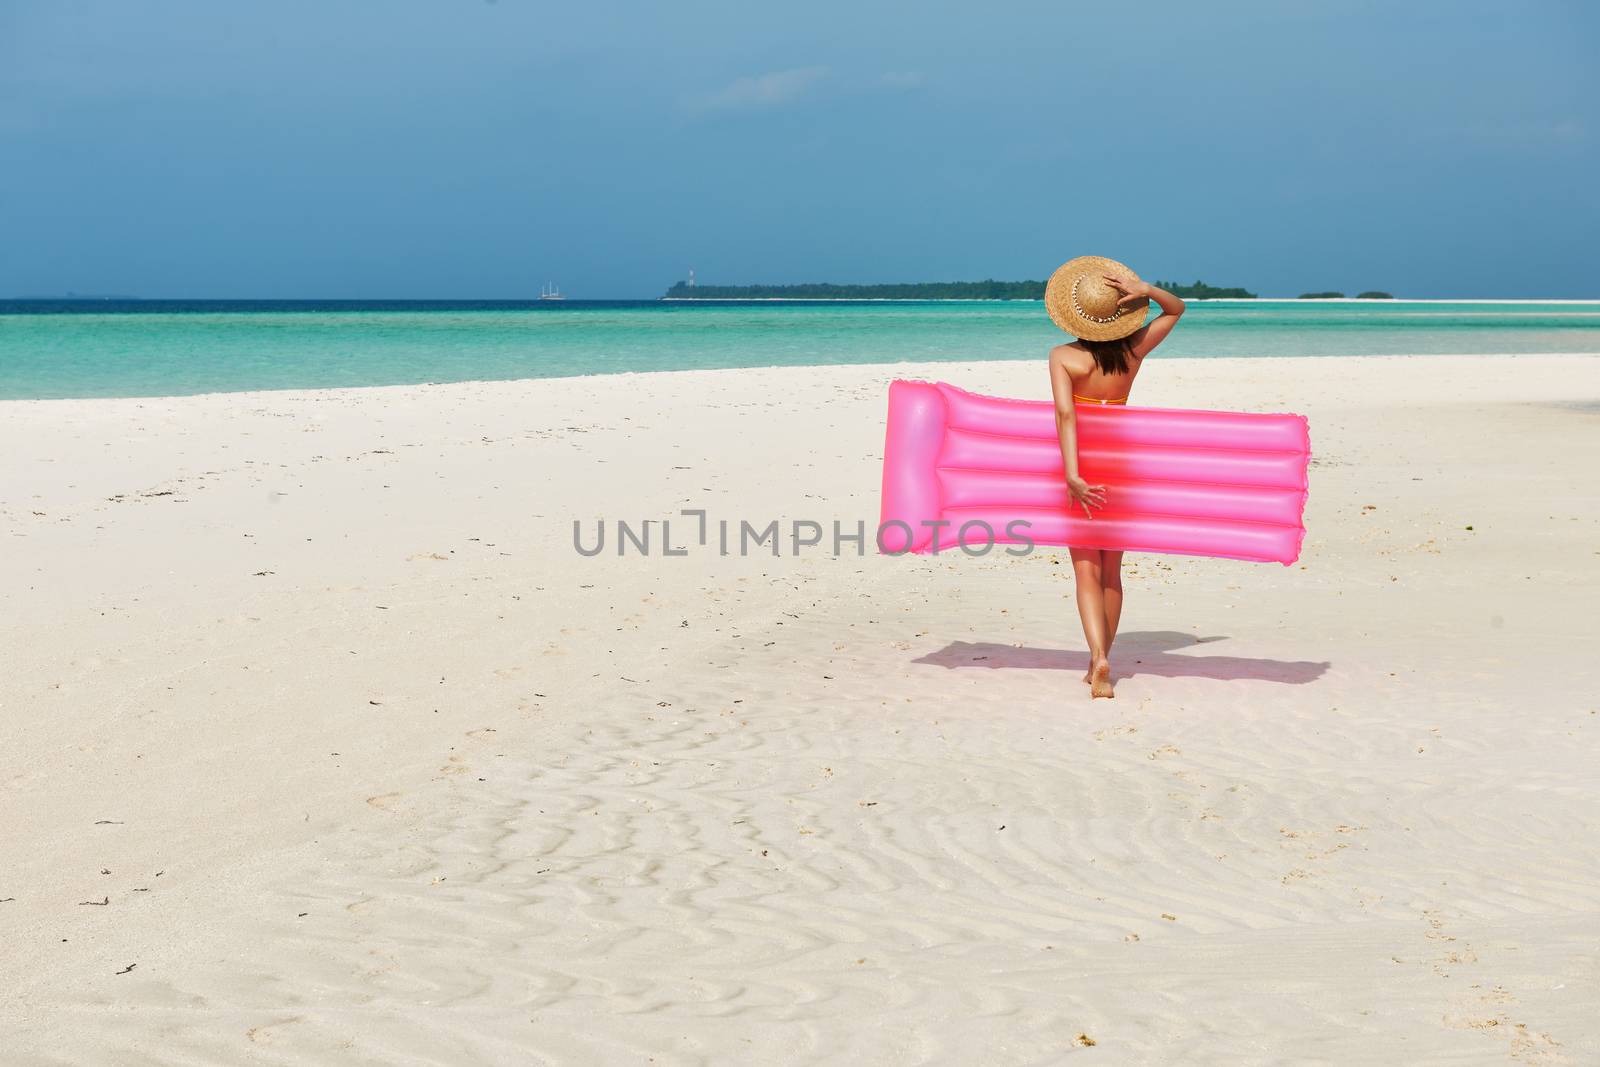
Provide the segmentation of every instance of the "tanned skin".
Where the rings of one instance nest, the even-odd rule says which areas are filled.
[[[1146,356],[1167,337],[1185,310],[1185,302],[1168,292],[1138,279],[1107,274],[1104,279],[1121,294],[1119,304],[1124,306],[1145,297],[1157,304],[1162,313],[1129,337],[1129,366],[1125,374],[1103,374],[1091,353],[1079,341],[1058,346],[1051,351],[1049,363],[1058,432],[1066,480],[1073,503],[1091,520],[1095,509],[1106,505],[1106,487],[1089,483],[1079,474],[1075,393],[1088,398],[1110,400],[1126,398]],[[1078,608],[1090,654],[1090,667],[1083,680],[1091,686],[1091,697],[1114,697],[1109,655],[1115,639],[1123,603],[1121,575],[1122,551],[1071,548]]]

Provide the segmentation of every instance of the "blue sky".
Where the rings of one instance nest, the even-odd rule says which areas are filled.
[[[655,296],[692,266],[703,283],[1040,278],[1069,256],[1092,252],[1124,259],[1144,275],[1247,285],[1264,295],[1378,288],[1416,297],[1600,297],[1599,4],[1573,3],[1156,3],[874,4],[416,2],[7,0],[0,4],[0,295],[104,292],[156,297],[519,297],[553,279],[574,297]]]

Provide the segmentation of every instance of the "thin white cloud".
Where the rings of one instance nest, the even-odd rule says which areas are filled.
[[[1590,139],[1591,130],[1577,118],[1546,118],[1530,117],[1515,120],[1481,120],[1465,124],[1413,122],[1417,136],[1424,136],[1435,142],[1445,142],[1463,146],[1507,151],[1582,145]]]
[[[1526,143],[1539,144],[1575,144],[1587,140],[1587,130],[1581,122],[1571,117],[1557,120],[1538,120],[1488,128],[1478,127],[1477,131],[1485,140],[1498,141],[1510,144]]]
[[[919,72],[911,71],[892,71],[881,74],[880,83],[885,88],[905,90],[920,88],[924,83],[923,75]]]
[[[705,111],[739,111],[756,110],[779,106],[794,101],[814,88],[828,76],[829,69],[821,65],[770,72],[755,76],[736,79],[720,90],[693,103],[695,109]]]

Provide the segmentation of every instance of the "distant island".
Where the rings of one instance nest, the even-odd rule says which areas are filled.
[[[747,285],[743,286],[691,285],[684,281],[677,282],[662,297],[669,300],[1037,300],[1042,298],[1045,283],[1041,281],[1006,282],[990,279],[978,282],[860,284],[805,283],[786,285]]]
[[[1186,299],[1256,299],[1257,294],[1240,287],[1225,288],[1212,286],[1199,280],[1192,284],[1187,285],[1173,281],[1163,281],[1159,280],[1154,283],[1157,287],[1165,289],[1177,296]]]
[[[1298,299],[1345,299],[1345,293],[1336,291],[1301,293]],[[1387,292],[1375,291],[1365,291],[1359,294],[1355,299],[1393,299],[1393,295]]]
[[[739,286],[691,285],[683,280],[675,284],[662,296],[663,300],[1042,300],[1046,283],[1041,280],[1007,281],[987,280],[974,282],[947,282],[868,284],[805,283],[788,285],[753,285]],[[1220,288],[1198,281],[1190,285],[1157,280],[1156,285],[1184,298],[1205,299],[1253,299],[1257,295],[1242,288]]]

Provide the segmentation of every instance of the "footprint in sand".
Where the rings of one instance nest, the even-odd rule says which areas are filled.
[[[303,1021],[303,1016],[294,1016],[253,1027],[245,1031],[245,1035],[251,1043],[266,1043],[271,1041],[273,1037],[273,1032],[276,1028],[288,1026]]]

